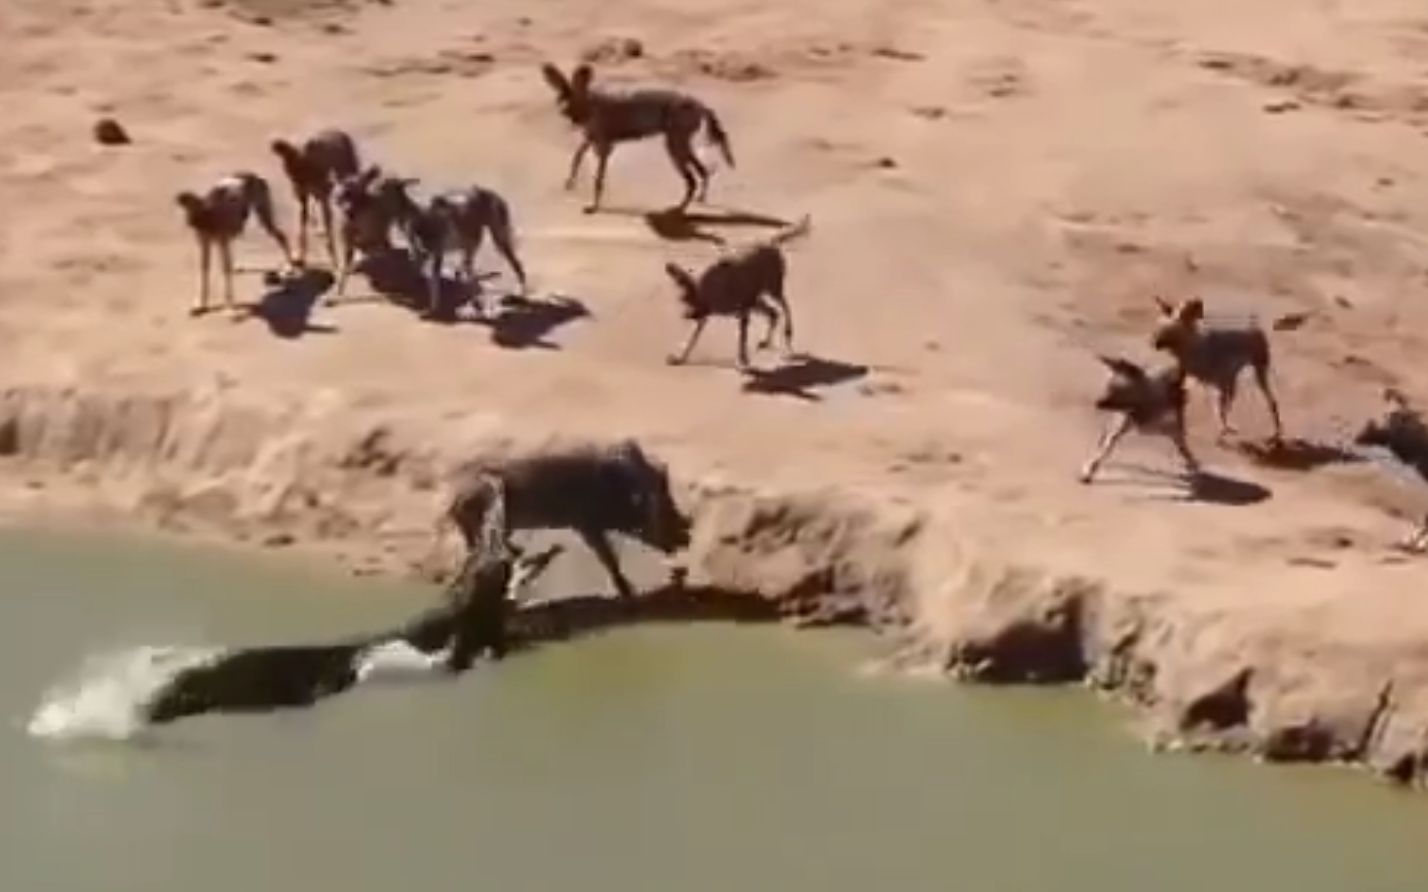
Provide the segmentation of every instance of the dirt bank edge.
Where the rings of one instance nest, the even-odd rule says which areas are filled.
[[[1398,783],[1422,788],[1428,775],[1428,650],[1410,629],[1355,635],[1314,607],[1267,606],[1254,600],[1201,599],[1182,591],[1134,592],[1078,568],[987,545],[971,533],[977,519],[931,505],[833,488],[793,492],[724,480],[708,469],[682,463],[670,468],[695,528],[687,559],[691,592],[708,592],[711,610],[733,593],[765,599],[776,614],[809,624],[851,623],[885,633],[895,648],[895,667],[934,668],[967,680],[989,683],[1085,683],[1134,704],[1156,746],[1240,751],[1270,760],[1338,762],[1365,766]],[[363,408],[328,393],[296,405],[220,388],[163,394],[25,386],[0,393],[0,501],[19,518],[50,510],[255,544],[288,545],[336,554],[363,571],[438,576],[454,555],[454,536],[433,548],[433,533],[450,480],[468,463],[552,447],[566,437],[520,428],[495,415]]]

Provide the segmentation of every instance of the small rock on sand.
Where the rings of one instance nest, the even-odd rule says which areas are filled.
[[[93,132],[95,140],[102,145],[111,146],[126,145],[133,142],[127,132],[117,120],[109,117],[105,117],[98,120],[94,125]]]

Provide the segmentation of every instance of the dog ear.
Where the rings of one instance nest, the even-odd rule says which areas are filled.
[[[1408,408],[1408,401],[1404,394],[1396,388],[1390,386],[1384,388],[1382,396],[1392,409],[1404,410]]]
[[[1204,318],[1204,307],[1203,302],[1200,298],[1196,297],[1187,300],[1180,306],[1176,312],[1177,321],[1187,324],[1193,324]]]
[[[544,63],[541,67],[542,74],[547,83],[562,97],[569,97],[571,90],[571,85],[557,67],[549,63]]]
[[[573,70],[570,85],[571,89],[576,96],[588,93],[594,76],[593,68],[588,64],[581,64]]]
[[[1160,296],[1158,294],[1153,296],[1153,300],[1161,312],[1165,316],[1170,316],[1174,314],[1174,307]]]
[[[278,155],[285,158],[296,154],[296,149],[294,145],[285,139],[278,138],[272,140],[270,143],[271,150]]]

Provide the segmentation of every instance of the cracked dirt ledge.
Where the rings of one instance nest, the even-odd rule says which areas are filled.
[[[809,624],[842,623],[867,626],[895,643],[890,665],[987,683],[1086,684],[1132,703],[1157,747],[1241,751],[1272,760],[1360,764],[1397,783],[1422,787],[1428,772],[1428,634],[1410,617],[1385,630],[1373,600],[1314,599],[1296,606],[1216,595],[1202,586],[1142,591],[1111,574],[1100,576],[1031,538],[1012,545],[967,529],[977,519],[961,506],[820,489],[784,490],[728,482],[696,466],[673,466],[679,501],[694,520],[688,595],[651,602],[654,618],[727,613],[731,619],[782,617]],[[451,479],[470,461],[546,448],[557,439],[537,432],[514,432],[497,418],[475,415],[460,423],[319,402],[279,409],[218,389],[203,393],[122,393],[20,386],[0,394],[0,505],[30,522],[49,513],[337,555],[360,571],[433,575],[452,556],[431,548],[433,526]]]

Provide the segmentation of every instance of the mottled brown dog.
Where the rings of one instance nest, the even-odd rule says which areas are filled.
[[[697,197],[706,200],[711,174],[695,153],[693,140],[704,129],[732,168],[735,163],[727,135],[717,115],[703,101],[682,92],[665,89],[646,89],[627,91],[602,90],[593,86],[594,72],[588,64],[577,65],[568,79],[552,64],[541,67],[545,78],[555,92],[561,113],[582,131],[583,139],[573,155],[565,188],[572,189],[585,155],[593,147],[597,160],[593,200],[584,210],[592,213],[600,208],[609,158],[617,144],[663,135],[670,159],[685,182],[686,192],[678,207],[684,209]]]
[[[1114,419],[1103,435],[1092,458],[1083,466],[1079,479],[1084,483],[1090,483],[1103,463],[1125,435],[1132,430],[1165,435],[1171,439],[1184,462],[1187,472],[1192,475],[1200,473],[1199,463],[1188,448],[1185,430],[1185,371],[1177,364],[1151,375],[1135,363],[1121,358],[1100,356],[1101,361],[1110,369],[1112,376],[1101,395],[1094,404],[1097,409],[1114,414]]]
[[[348,133],[334,128],[318,132],[298,145],[283,139],[272,140],[271,148],[281,161],[299,207],[297,262],[304,262],[307,255],[307,242],[312,206],[317,205],[330,261],[336,266],[338,259],[333,221],[333,194],[341,180],[358,175],[360,168],[355,141]]]
[[[198,302],[190,312],[195,316],[208,310],[211,254],[216,247],[222,263],[225,289],[225,303],[230,309],[234,308],[232,243],[244,232],[249,216],[256,216],[260,224],[282,250],[285,263],[290,267],[294,262],[288,239],[276,223],[269,184],[260,176],[250,172],[240,171],[221,179],[201,194],[189,191],[179,193],[175,200],[183,210],[187,224],[197,239],[200,252],[200,289]]]

